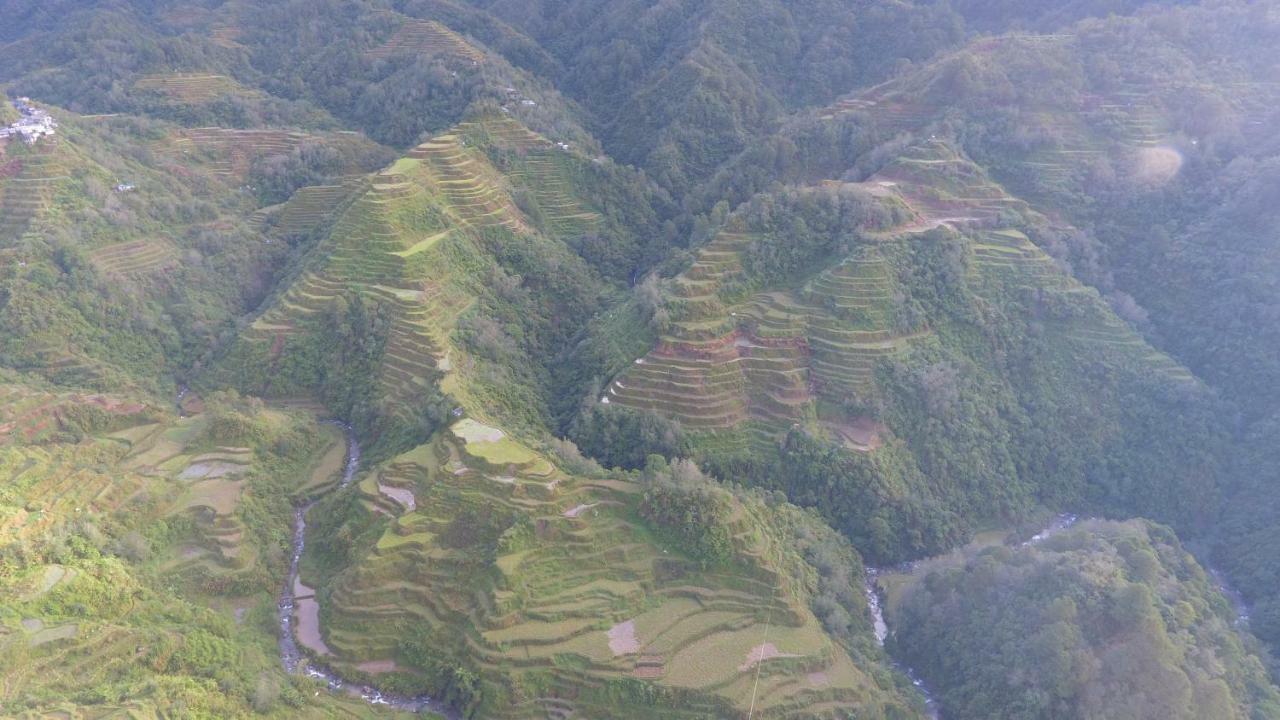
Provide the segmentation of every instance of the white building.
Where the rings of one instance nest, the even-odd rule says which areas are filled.
[[[16,122],[4,128],[0,128],[0,138],[20,137],[28,144],[33,144],[43,137],[56,135],[57,122],[49,113],[33,106],[28,98],[22,97],[12,102],[14,106],[23,116]]]

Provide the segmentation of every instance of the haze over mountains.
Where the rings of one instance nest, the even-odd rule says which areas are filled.
[[[1280,6],[1273,2],[725,2],[358,0],[228,2],[0,0],[0,87],[57,120],[52,135],[0,141],[0,714],[17,717],[385,717],[419,710],[479,718],[1280,718],[1280,559],[1276,325],[1280,248]],[[0,126],[20,117],[6,99]]]

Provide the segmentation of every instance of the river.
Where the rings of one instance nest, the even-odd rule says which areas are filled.
[[[175,401],[175,406],[178,418],[185,418],[185,411],[183,407],[184,400],[189,393],[189,388],[185,383],[179,386]]]
[[[889,628],[883,614],[882,602],[877,584],[877,576],[880,571],[874,568],[867,568],[865,586],[868,605],[872,617],[874,634],[878,644],[883,648],[889,634]],[[924,699],[927,716],[931,720],[941,720],[941,715],[933,695],[913,668],[891,657],[894,666],[906,675]]]
[[[1216,589],[1229,601],[1236,615],[1235,625],[1238,628],[1247,630],[1250,618],[1250,612],[1247,603],[1242,594],[1231,585],[1225,575],[1214,567],[1204,564],[1204,568],[1210,576]]]
[[[873,631],[878,644],[883,648],[890,633],[890,629],[884,617],[880,592],[877,583],[878,575],[885,570],[868,567],[866,573],[865,591],[873,625]],[[925,701],[927,717],[933,720],[943,720],[935,698],[922,679],[912,667],[894,659],[894,665],[910,679]],[[1064,530],[1071,528],[1079,522],[1078,516],[1069,514],[1060,514],[1042,530],[1023,543],[1024,546],[1036,544]],[[912,572],[917,564],[913,562],[892,569],[896,572]]]
[[[461,720],[461,715],[426,695],[408,697],[382,692],[370,686],[347,681],[331,669],[312,660],[305,659],[299,648],[294,627],[295,589],[299,574],[299,564],[304,550],[306,531],[306,514],[317,501],[311,500],[295,507],[291,551],[289,568],[278,602],[279,645],[282,664],[291,675],[301,672],[309,677],[324,681],[330,690],[361,698],[372,705],[413,713],[432,712],[451,720]],[[348,447],[344,472],[339,488],[347,488],[353,481],[360,464],[360,447],[353,429],[345,423],[331,422],[343,429]]]

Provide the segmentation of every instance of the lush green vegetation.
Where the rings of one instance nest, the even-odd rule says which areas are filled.
[[[1027,239],[1048,232],[1049,223],[944,144],[933,141],[888,155],[868,183],[763,194],[722,220],[722,228],[684,272],[661,286],[653,321],[661,337],[656,350],[618,376],[599,402],[586,407],[574,430],[584,447],[621,466],[636,466],[636,450],[697,456],[720,476],[785,491],[796,502],[817,508],[879,563],[944,551],[984,524],[1013,522],[1044,506],[1144,514],[1197,530],[1211,519],[1224,466],[1214,451],[1226,442],[1212,420],[1219,405],[1183,370],[1145,344],[1096,294],[1081,286]],[[945,213],[975,218],[962,230],[934,227]],[[663,428],[647,411],[679,423]]]
[[[1030,545],[995,547],[972,553],[945,568],[918,567],[893,616],[895,647],[935,690],[943,712],[954,718],[1081,718],[1104,717],[1239,718],[1275,717],[1280,711],[1280,693],[1269,683],[1255,641],[1234,631],[1235,611],[1167,528],[1143,522],[1111,523],[1092,521]]]
[[[1258,638],[1280,644],[1275,322],[1276,48],[1280,19],[1267,3],[1217,2],[687,2],[470,0],[95,3],[0,1],[0,88],[34,97],[60,121],[56,138],[0,148],[0,566],[3,711],[213,716],[372,713],[285,676],[276,663],[272,607],[283,576],[293,498],[318,499],[303,565],[315,619],[309,652],[346,675],[407,693],[429,690],[476,717],[916,717],[923,707],[874,641],[862,591],[864,557],[878,566],[944,553],[983,533],[1063,511],[1167,522],[1244,592]],[[996,548],[912,585],[895,651],[935,682],[949,710],[971,717],[1206,715],[1263,718],[1278,713],[1263,662],[1166,528],[1104,525],[1025,548]],[[349,420],[365,449],[359,482],[339,491],[340,433],[313,417]],[[167,410],[180,384],[195,387],[180,419]]]
[[[30,147],[11,143],[5,156],[14,173],[0,175],[0,254],[0,356],[6,366],[30,368],[67,385],[107,388],[138,386],[157,392],[171,386],[172,377],[186,375],[208,350],[233,330],[236,319],[255,306],[279,278],[291,254],[290,244],[264,242],[248,221],[257,204],[236,185],[240,178],[217,153],[191,155],[206,148],[184,140],[170,125],[139,118],[84,120],[60,115],[59,141]],[[346,173],[379,161],[380,151],[357,136],[317,135],[308,146],[329,157],[333,172]]]
[[[657,225],[652,212],[618,209],[647,197],[633,175],[618,169],[599,166],[560,148],[507,117],[480,116],[419,147],[360,187],[292,270],[290,279],[264,305],[254,324],[218,362],[205,384],[232,383],[244,390],[276,397],[315,396],[378,443],[373,457],[383,458],[424,442],[452,407],[442,396],[517,428],[540,433],[557,425],[566,400],[581,396],[592,377],[562,373],[563,349],[588,328],[591,317],[578,309],[615,304],[626,268],[662,247],[640,239]],[[595,252],[607,246],[619,261]]]
[[[1274,360],[1269,285],[1274,277],[1273,210],[1274,119],[1266,108],[1274,103],[1268,57],[1279,27],[1273,12],[1245,2],[1208,6],[1191,5],[1125,18],[1083,22],[1050,36],[1012,36],[973,44],[961,53],[924,65],[881,88],[855,95],[835,106],[833,122],[868,129],[867,146],[902,134],[951,136],[1013,191],[1074,224],[1028,231],[1030,238],[1106,298],[1118,315],[1197,374],[1225,399],[1211,413],[1220,438],[1211,472],[1227,501],[1203,516],[1213,524],[1195,532],[1220,545],[1216,555],[1252,602],[1271,608],[1276,598],[1270,577],[1275,543],[1260,520],[1276,504],[1269,449],[1274,443]]]

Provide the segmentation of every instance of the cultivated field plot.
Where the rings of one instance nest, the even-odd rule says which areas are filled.
[[[220,98],[232,95],[243,95],[252,92],[237,83],[234,79],[223,75],[194,73],[175,73],[150,75],[140,78],[134,85],[136,90],[156,94],[175,103],[193,105],[207,103]]]
[[[111,245],[93,251],[90,255],[91,261],[103,273],[127,277],[143,277],[169,269],[177,264],[178,256],[176,247],[166,241],[156,240],[139,240]]]
[[[18,144],[0,156],[0,164],[10,168],[9,174],[0,174],[0,241],[16,239],[25,233],[33,221],[52,206],[55,192],[69,177],[66,160],[60,150],[60,144],[55,138],[48,138],[32,147],[22,147]]]
[[[438,22],[427,20],[407,19],[385,43],[367,53],[368,58],[383,59],[401,55],[443,56],[472,63],[484,62],[484,53],[469,43],[459,35]]]

